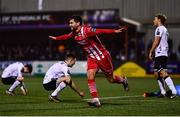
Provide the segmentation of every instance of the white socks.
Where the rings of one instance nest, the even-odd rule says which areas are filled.
[[[164,95],[166,94],[164,83],[162,78],[161,80],[157,80],[160,88],[161,94]]]
[[[65,88],[66,86],[67,85],[63,82],[61,82],[54,91],[51,95],[52,96],[57,96],[59,92]]]
[[[12,92],[21,82],[17,80],[16,80],[13,84],[9,89],[9,91],[11,91]]]
[[[172,92],[172,94],[177,94],[177,92],[173,83],[172,79],[170,77],[166,77],[168,78],[165,78],[165,81],[167,85]]]

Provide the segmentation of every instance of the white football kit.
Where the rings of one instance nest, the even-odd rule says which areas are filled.
[[[22,70],[24,66],[23,63],[19,62],[14,62],[16,63],[11,64],[6,68],[5,69],[3,72],[1,77],[4,78],[13,77],[11,76],[16,77],[22,77],[22,73],[21,70]]]
[[[46,73],[44,78],[43,83],[44,84],[51,82],[53,79],[57,80],[58,78],[70,75],[68,67],[66,63],[64,62],[58,62],[56,63],[52,66],[50,67]]]
[[[161,38],[160,41],[159,45],[158,46],[155,50],[155,57],[164,56],[168,56],[168,37],[169,35],[167,30],[165,26],[158,26],[155,31],[155,37],[157,37],[157,36]]]

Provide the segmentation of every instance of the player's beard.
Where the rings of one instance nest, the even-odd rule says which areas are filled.
[[[78,28],[75,27],[71,27],[71,31],[74,31]]]
[[[76,26],[72,27],[70,27],[71,29],[71,31],[75,31],[79,28]]]
[[[71,31],[75,30],[73,29],[75,28],[71,27]]]

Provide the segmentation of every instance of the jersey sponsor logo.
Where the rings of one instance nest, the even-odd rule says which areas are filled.
[[[78,44],[83,45],[87,45],[87,44],[86,40],[80,40],[82,41],[77,41]]]
[[[87,27],[82,27],[79,33],[75,38],[76,42],[80,45],[81,45],[84,50],[88,55],[89,56],[94,59],[101,60],[103,57],[104,59],[104,56],[102,52],[99,48],[95,43],[93,39],[88,38],[87,32],[90,31],[94,32],[97,30],[94,28],[90,28],[92,27],[86,28]],[[97,35],[96,37],[93,37],[97,39],[98,39]],[[99,43],[101,44],[100,41]]]

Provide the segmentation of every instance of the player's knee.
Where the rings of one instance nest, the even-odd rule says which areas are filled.
[[[164,77],[168,76],[168,75],[167,71],[163,70],[161,70],[160,73],[160,77],[164,78]]]
[[[113,75],[109,74],[105,74],[107,79],[109,83],[114,83],[115,81]]]
[[[17,80],[20,81],[24,81],[24,78],[22,77],[18,77]]]
[[[87,75],[88,80],[92,80],[95,79],[96,71],[97,70],[88,70]]]
[[[72,80],[69,78],[67,78],[64,82],[65,84],[70,85],[72,84]]]
[[[94,75],[91,74],[87,76],[88,80],[93,80],[95,78]]]
[[[159,73],[155,72],[154,74],[155,78],[159,78],[160,74],[159,76]]]
[[[110,83],[114,83],[114,79],[110,78],[108,78],[108,82]]]

